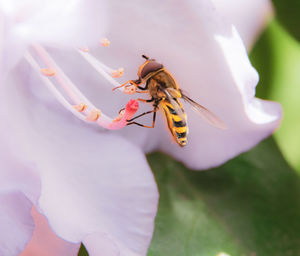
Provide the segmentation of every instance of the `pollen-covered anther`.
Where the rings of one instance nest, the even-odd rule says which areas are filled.
[[[111,72],[111,76],[115,78],[119,78],[119,77],[123,76],[124,72],[124,68],[120,68],[116,70],[114,70]]]
[[[113,122],[119,122],[123,117],[125,113],[125,109],[122,109],[119,113],[119,114],[114,120],[113,118]]]
[[[88,121],[94,122],[98,120],[101,115],[101,111],[99,109],[95,109],[93,110],[92,110],[88,116],[86,118],[87,122]]]
[[[131,84],[132,85],[128,85],[124,87],[124,91],[122,91],[126,94],[127,94],[131,95],[136,93],[136,91],[137,87],[135,85]]]
[[[104,47],[108,47],[110,45],[110,41],[106,38],[102,38],[104,39],[101,39],[100,44]]]
[[[79,103],[81,104],[75,105],[72,107],[79,112],[83,112],[85,109],[86,111],[87,105],[83,103]]]
[[[78,49],[84,52],[89,52],[89,48],[85,47],[81,48]]]
[[[48,76],[54,76],[55,74],[55,70],[50,68],[41,68],[40,70],[43,75]]]

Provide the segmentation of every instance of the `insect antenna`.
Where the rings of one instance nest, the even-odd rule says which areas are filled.
[[[143,55],[141,56],[147,60],[149,59],[149,57],[143,54]]]

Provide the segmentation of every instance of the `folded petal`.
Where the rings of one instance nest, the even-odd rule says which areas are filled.
[[[154,225],[154,219],[157,207],[157,190],[151,172],[143,155],[137,148],[122,140],[108,135],[88,139],[87,134],[81,143],[75,143],[74,138],[67,137],[68,144],[72,147],[67,147],[62,142],[56,146],[62,150],[54,149],[58,154],[52,165],[48,163],[41,166],[44,171],[42,193],[40,200],[40,208],[47,217],[54,230],[62,237],[73,242],[80,242],[86,235],[98,232],[108,234],[121,251],[121,255],[128,255],[122,251],[122,247],[136,254],[145,255],[151,239]],[[53,169],[60,171],[53,173]]]
[[[258,77],[257,73],[250,63],[243,43],[232,24],[225,20],[209,0],[193,1],[163,1],[141,3],[136,0],[132,0],[125,3],[117,1],[108,2],[114,10],[109,29],[109,37],[116,50],[118,58],[126,63],[127,76],[123,80],[131,79],[136,76],[137,67],[143,63],[140,55],[145,54],[162,62],[169,71],[173,73],[180,87],[185,91],[196,101],[205,106],[222,119],[229,128],[225,131],[216,129],[207,124],[191,111],[188,105],[184,105],[188,114],[188,120],[190,128],[189,145],[183,149],[171,142],[167,129],[161,129],[160,149],[171,154],[192,168],[207,168],[218,165],[255,145],[261,140],[272,133],[280,123],[281,115],[281,108],[279,104],[260,100],[254,98]],[[104,62],[111,62],[109,55],[103,55]],[[149,144],[153,138],[149,135]]]
[[[73,256],[77,255],[78,251],[79,251],[80,243],[76,243],[78,244],[68,242],[56,236],[56,235],[51,229],[46,218],[42,215],[33,207],[31,211],[34,221],[34,230],[33,235],[30,241],[24,250],[19,256],[36,256],[40,255],[47,256]]]
[[[249,50],[261,32],[267,24],[273,14],[273,9],[272,4],[270,0],[248,0],[244,1],[234,0],[227,1],[219,0],[212,0],[217,9],[224,17],[224,18],[233,23],[236,27],[243,41],[246,45]]]
[[[1,255],[17,256],[24,248],[28,242],[31,238],[33,231],[34,226],[32,218],[30,214],[30,210],[33,204],[27,199],[23,193],[19,192],[11,192],[9,193],[0,193],[0,254]]]
[[[151,239],[158,200],[158,192],[153,176],[143,153],[135,146],[121,138],[116,136],[109,132],[100,132],[98,128],[86,125],[74,118],[59,105],[54,103],[41,101],[34,91],[43,89],[40,82],[27,84],[26,76],[22,76],[21,68],[10,75],[5,87],[2,87],[1,96],[1,104],[10,112],[3,113],[3,118],[10,129],[5,132],[14,134],[12,143],[18,144],[16,151],[23,158],[29,159],[35,163],[40,174],[42,184],[38,210],[45,215],[54,231],[65,240],[76,243],[81,241],[87,236],[94,233],[107,234],[119,248],[121,255],[125,255],[124,250],[141,255],[145,255]],[[44,93],[48,93],[46,87]]]

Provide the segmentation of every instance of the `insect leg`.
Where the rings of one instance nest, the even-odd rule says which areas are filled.
[[[139,98],[136,100],[146,103],[153,102],[155,100],[152,96],[152,98],[147,100],[145,99]]]
[[[154,128],[155,126],[156,116],[157,108],[154,109],[154,110],[146,112],[136,117],[131,119],[132,120],[126,120],[130,122],[126,124],[129,125],[130,125],[134,124],[142,127],[149,128]],[[148,126],[135,122],[131,122],[131,121],[136,119],[144,115],[148,114],[152,113],[153,113],[153,121],[152,126]]]
[[[113,91],[126,85],[129,83],[132,84],[130,83],[134,81],[131,80],[129,80],[127,81],[121,85],[113,88],[112,91]]]
[[[145,91],[136,91],[136,93],[149,93],[149,91],[147,90]]]
[[[128,80],[128,81],[119,86],[116,87],[112,89],[113,91],[117,89],[127,85],[128,84],[135,85],[136,87],[140,87],[137,85],[141,83],[140,82],[139,80]]]
[[[139,88],[139,89],[145,91],[143,90],[148,90],[149,82],[149,81],[148,79],[145,85],[145,87],[139,86],[136,87]]]
[[[126,121],[129,122],[130,122],[138,118],[151,113],[156,112],[155,108],[154,110],[145,112],[129,120]]]

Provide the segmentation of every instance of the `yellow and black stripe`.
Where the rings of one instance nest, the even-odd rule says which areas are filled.
[[[183,116],[179,116],[177,112],[175,107],[167,100],[162,101],[161,104],[163,108],[168,125],[168,127],[171,133],[178,145],[184,147],[187,143],[187,138],[188,130],[186,114],[184,112],[182,105],[178,100],[174,98],[175,101],[181,109]]]

